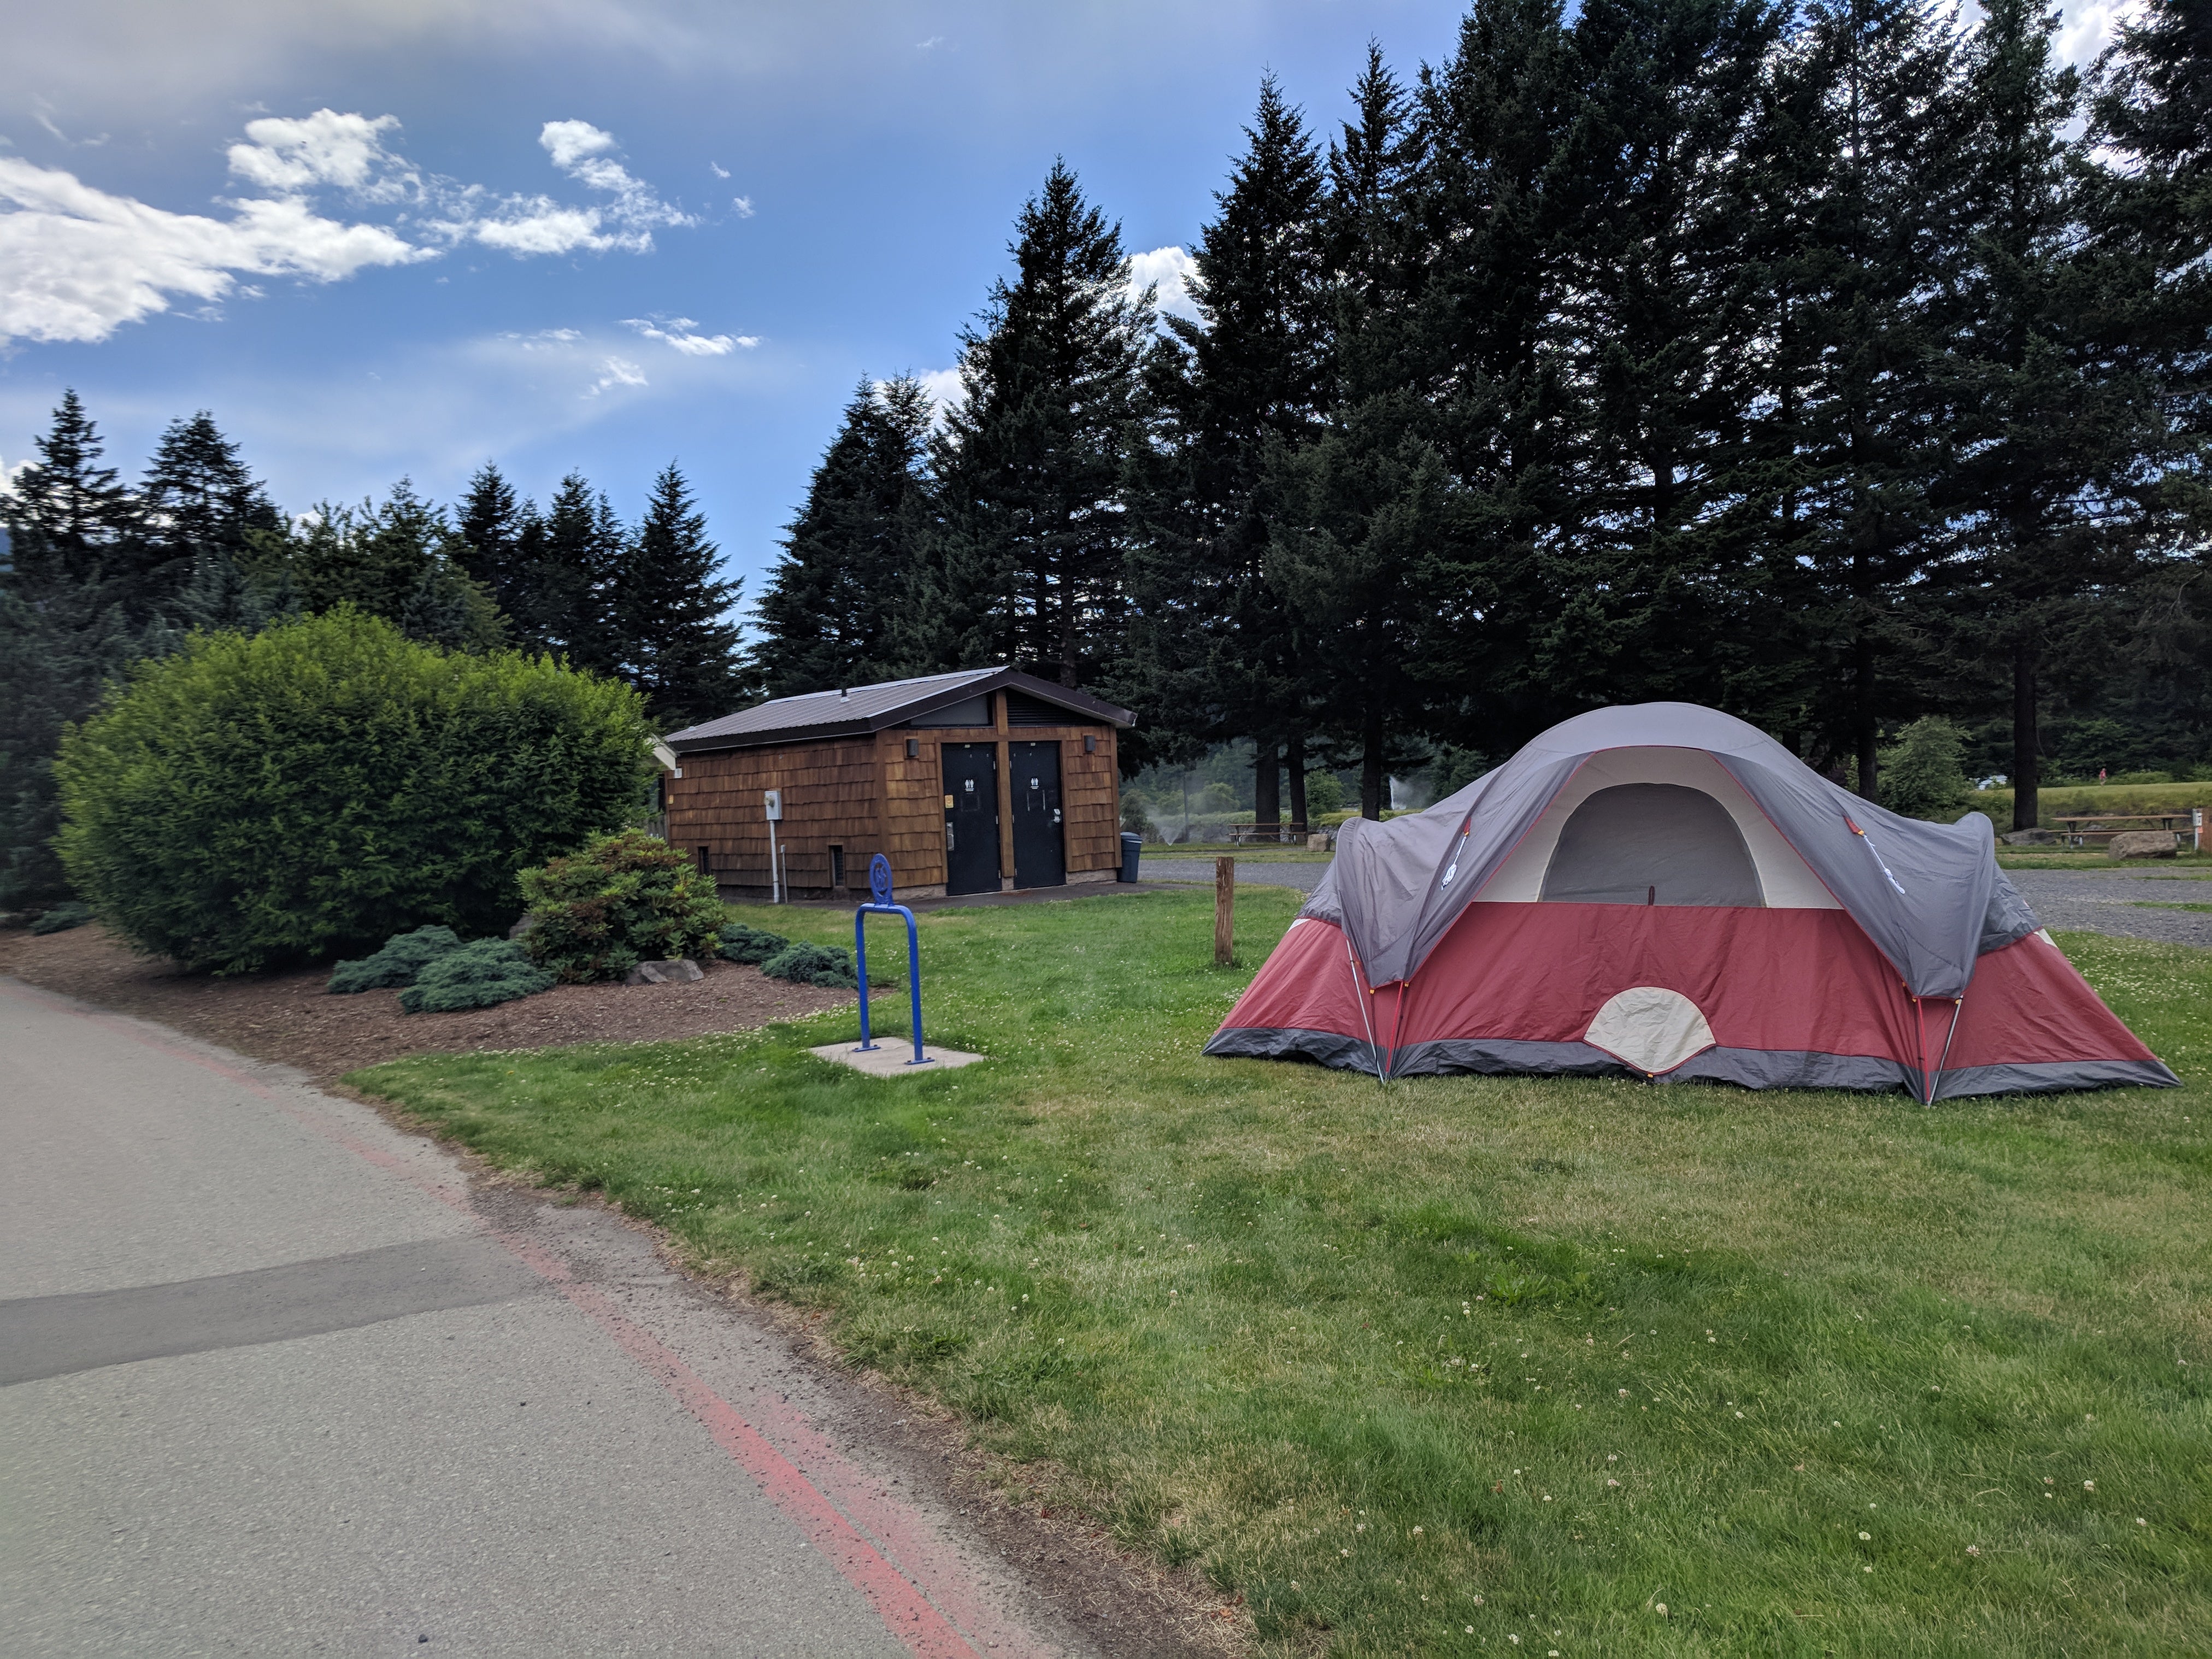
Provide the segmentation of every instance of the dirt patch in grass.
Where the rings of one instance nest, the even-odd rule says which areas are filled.
[[[338,996],[327,994],[328,969],[223,979],[182,974],[165,961],[137,955],[100,927],[89,926],[40,938],[21,931],[0,932],[0,972],[93,1004],[155,1020],[260,1059],[293,1065],[321,1080],[400,1057],[609,1042],[655,1042],[742,1030],[852,1003],[853,994],[768,979],[754,968],[712,959],[702,964],[706,977],[695,983],[631,988],[617,985],[567,986],[489,1008],[448,1013],[404,1014],[392,989]]]

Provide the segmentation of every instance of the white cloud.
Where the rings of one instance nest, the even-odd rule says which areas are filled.
[[[624,325],[633,329],[647,338],[658,341],[688,356],[722,356],[739,349],[749,349],[760,344],[759,336],[704,335],[696,332],[696,322],[686,317],[655,319],[624,319]]]
[[[267,117],[246,124],[246,141],[228,148],[230,172],[251,184],[274,192],[294,193],[322,185],[333,185],[375,201],[406,200],[422,190],[420,175],[386,149],[382,135],[398,127],[397,118],[388,115],[373,118],[323,108],[303,118]]]
[[[711,171],[717,179],[726,179],[732,176],[730,171],[710,161],[709,165]]]
[[[435,233],[457,241],[470,240],[521,257],[619,250],[642,253],[653,250],[652,228],[693,226],[698,221],[661,200],[650,185],[637,179],[608,153],[617,148],[614,135],[582,120],[544,122],[538,139],[556,167],[586,187],[611,194],[615,199],[603,205],[576,206],[556,202],[545,195],[510,196],[486,209],[480,190],[452,194],[444,216],[430,227]]]
[[[957,367],[927,371],[915,377],[941,413],[965,404],[967,392]]]
[[[755,216],[755,207],[751,198],[747,196],[739,196],[732,198],[732,206],[741,218],[750,218]]]
[[[1179,246],[1170,246],[1130,257],[1130,291],[1133,298],[1149,286],[1157,286],[1156,306],[1160,313],[1181,317],[1194,322],[1201,319],[1193,295],[1199,280],[1194,258]]]
[[[2054,44],[2056,54],[2062,61],[2087,67],[2112,41],[2115,22],[2139,9],[2130,0],[2079,0],[2064,9]]]
[[[70,173],[0,156],[0,338],[98,343],[123,325],[167,309],[177,295],[213,303],[234,292],[239,274],[292,275],[325,282],[340,280],[366,267],[405,264],[436,257],[379,225],[344,223],[321,216],[296,197],[233,202],[230,220],[173,213],[86,185]]]
[[[0,156],[0,346],[10,339],[99,343],[121,325],[171,308],[180,296],[210,307],[229,296],[260,296],[241,276],[288,275],[325,283],[344,279],[368,267],[435,259],[441,252],[385,224],[346,222],[319,212],[309,198],[317,189],[343,191],[358,203],[416,206],[421,232],[451,245],[471,241],[519,257],[617,250],[650,252],[654,228],[696,224],[614,159],[614,135],[580,120],[544,122],[538,140],[558,169],[610,200],[580,206],[536,193],[495,198],[482,188],[416,170],[388,147],[398,119],[321,108],[303,118],[260,116],[227,151],[230,173],[257,194],[223,203],[228,219],[171,212],[85,185],[73,173]],[[744,337],[695,336],[669,343],[692,354],[723,352],[752,342]]]
[[[599,209],[568,207],[542,197],[512,198],[501,206],[502,217],[439,226],[488,246],[520,257],[562,254],[580,249],[599,252],[625,246],[641,252],[650,247],[650,238],[633,239],[602,232],[603,216]]]
[[[587,397],[596,397],[615,386],[645,387],[650,383],[639,366],[618,356],[610,356],[604,360],[600,376],[584,395]]]
[[[546,121],[542,127],[539,142],[551,156],[556,167],[573,173],[586,158],[602,155],[617,147],[613,135],[581,120]]]

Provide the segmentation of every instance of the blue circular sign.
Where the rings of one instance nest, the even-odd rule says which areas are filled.
[[[892,898],[893,883],[891,866],[886,855],[878,853],[872,860],[870,868],[870,886],[874,900],[880,903],[889,903]]]

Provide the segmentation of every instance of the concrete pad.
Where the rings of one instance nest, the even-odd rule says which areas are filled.
[[[912,1039],[901,1036],[878,1037],[874,1048],[863,1052],[855,1042],[848,1042],[811,1048],[809,1052],[824,1060],[846,1065],[872,1076],[890,1077],[933,1073],[940,1070],[957,1068],[988,1058],[978,1054],[936,1047],[924,1042],[923,1052],[932,1064],[914,1065]]]

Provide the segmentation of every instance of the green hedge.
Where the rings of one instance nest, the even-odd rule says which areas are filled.
[[[57,767],[65,822],[58,842],[71,881],[102,918],[142,949],[171,957],[192,970],[249,971],[374,947],[392,935],[434,922],[466,934],[503,933],[520,908],[518,873],[624,822],[639,809],[651,769],[642,702],[630,689],[536,658],[450,653],[407,641],[392,624],[343,608],[244,635],[196,635],[175,655],[143,664],[103,712],[65,737]]]

